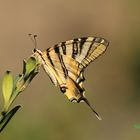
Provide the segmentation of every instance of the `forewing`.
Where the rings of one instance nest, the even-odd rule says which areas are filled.
[[[88,64],[94,60],[104,52],[109,44],[109,43],[106,39],[98,37],[82,37],[84,38],[79,38],[63,42],[56,45],[55,46],[48,49],[46,50],[49,51],[55,50],[55,52],[61,54],[61,55],[65,55],[71,57],[76,60],[80,65],[81,63],[81,68],[84,68],[89,65]]]

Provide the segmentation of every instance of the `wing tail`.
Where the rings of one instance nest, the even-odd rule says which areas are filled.
[[[103,120],[102,119],[100,116],[93,108],[90,104],[88,100],[85,98],[81,99],[88,105],[95,115],[99,120]]]

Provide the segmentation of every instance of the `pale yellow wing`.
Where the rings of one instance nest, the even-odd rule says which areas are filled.
[[[74,101],[78,102],[83,101],[87,103],[87,104],[92,110],[98,118],[99,119],[100,119],[99,115],[97,113],[90,105],[88,101],[85,97],[85,90],[83,86],[83,81],[85,80],[84,75],[84,70],[88,65],[102,54],[104,53],[107,48],[109,44],[109,42],[105,39],[97,37],[87,37],[83,38],[79,38],[63,42],[58,44],[53,47],[49,48],[41,54],[43,66],[45,70],[49,75],[49,76],[54,84],[59,86],[62,92],[67,96],[70,101]]]

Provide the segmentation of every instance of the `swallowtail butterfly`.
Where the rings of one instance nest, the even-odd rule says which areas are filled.
[[[67,97],[71,102],[75,101],[78,103],[82,101],[84,101],[91,109],[99,120],[101,120],[101,118],[95,110],[91,106],[89,102],[85,96],[85,90],[83,86],[83,83],[85,79],[84,76],[84,70],[88,65],[102,54],[104,53],[107,48],[109,44],[109,43],[106,39],[98,37],[85,37],[81,38],[78,38],[60,43],[54,46],[47,49],[43,52],[37,49],[35,44],[35,48],[33,52],[33,56],[37,58],[46,72],[49,76],[54,85],[59,87],[62,93],[67,96]],[[35,38],[36,36],[33,37]]]

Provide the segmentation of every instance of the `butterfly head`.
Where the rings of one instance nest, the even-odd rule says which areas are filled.
[[[37,52],[37,49],[35,47],[33,50],[33,53]]]
[[[34,48],[32,52],[32,56],[35,57],[39,64],[42,65],[42,52],[39,50],[35,48]]]

